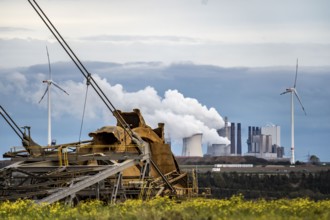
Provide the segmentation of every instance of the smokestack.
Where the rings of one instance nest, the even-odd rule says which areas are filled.
[[[272,135],[266,135],[266,152],[268,153],[272,153]]]
[[[242,155],[242,151],[241,138],[241,123],[237,123],[237,155]]]
[[[236,147],[235,140],[235,123],[231,123],[231,149],[230,147],[231,151],[230,150],[231,154],[235,154],[236,153],[235,151]]]
[[[225,117],[225,123],[223,128],[217,130],[218,135],[221,137],[225,137],[229,139],[228,123],[228,119],[229,118]]]
[[[248,148],[248,152],[249,154],[252,150],[251,141],[252,143],[252,128],[250,125],[248,128],[248,138],[247,142]]]
[[[256,135],[261,135],[261,131],[260,127],[256,127]]]

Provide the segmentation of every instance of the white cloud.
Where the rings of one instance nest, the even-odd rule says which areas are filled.
[[[214,108],[208,108],[200,103],[195,98],[184,97],[181,93],[176,90],[170,90],[166,91],[164,97],[159,96],[157,92],[154,88],[149,86],[136,92],[127,92],[121,84],[111,85],[105,78],[101,78],[97,75],[92,76],[117,109],[124,111],[131,111],[135,108],[139,108],[148,124],[155,128],[159,122],[165,123],[166,131],[170,133],[172,138],[179,139],[198,133],[203,133],[203,137],[204,143],[228,143],[228,140],[218,137],[216,130],[224,126],[223,119]],[[68,96],[53,86],[51,88],[52,109],[53,117],[58,118],[64,115],[68,115],[77,119],[81,118],[84,99],[87,87],[85,82],[75,82],[70,80],[68,81],[62,81],[59,85],[70,94]],[[26,88],[26,79],[22,81],[22,74],[15,74],[8,78],[8,82],[16,81],[20,79],[22,87],[26,91],[18,93],[22,98],[37,104],[45,90],[45,86],[41,86],[41,81],[39,80],[43,75],[38,74],[37,77],[31,78],[30,87]],[[87,105],[85,114],[86,120],[104,119],[106,123],[111,124],[110,113],[90,86],[87,101]],[[46,97],[43,104],[43,108],[47,108]]]

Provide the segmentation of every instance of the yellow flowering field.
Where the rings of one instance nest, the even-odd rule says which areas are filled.
[[[155,220],[168,219],[249,219],[263,219],[267,220],[276,219],[322,219],[326,220],[330,219],[330,200],[314,201],[303,198],[294,199],[290,200],[286,199],[273,200],[269,201],[263,200],[251,201],[245,200],[240,196],[234,196],[229,199],[222,200],[198,198],[181,201],[176,200],[172,200],[166,197],[159,197],[149,201],[133,200],[128,200],[125,202],[114,205],[106,204],[96,200],[79,203],[77,206],[73,207],[59,203],[38,205],[29,200],[19,200],[15,202],[0,202],[0,219],[102,219],[141,219],[146,220],[151,219]]]

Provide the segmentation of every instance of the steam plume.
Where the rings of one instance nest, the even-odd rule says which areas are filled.
[[[228,143],[228,140],[218,136],[216,130],[224,126],[224,121],[217,111],[213,108],[208,108],[197,101],[197,99],[185,97],[178,90],[169,90],[165,92],[164,97],[159,96],[157,92],[154,88],[149,86],[141,90],[134,92],[128,92],[124,90],[123,86],[119,84],[111,85],[106,79],[102,78],[97,75],[93,75],[93,77],[117,109],[124,111],[131,111],[135,108],[139,108],[144,116],[146,123],[155,128],[158,122],[165,122],[165,131],[173,139],[181,139],[192,135],[196,133],[203,133],[203,143]],[[70,96],[53,95],[54,105],[54,116],[64,114],[68,114],[80,118],[82,111],[84,96],[86,89],[86,84],[81,82],[65,81],[60,84],[65,90],[70,92]],[[111,115],[91,88],[88,97],[88,103],[85,115],[86,119],[91,119],[102,118],[106,124],[113,124]],[[42,92],[41,86],[33,96],[35,103]]]

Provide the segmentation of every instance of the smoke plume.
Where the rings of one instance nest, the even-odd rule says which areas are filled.
[[[182,140],[182,138],[191,136],[197,133],[203,133],[203,143],[215,143],[219,144],[223,143],[228,144],[228,139],[219,136],[216,130],[224,126],[224,121],[215,108],[209,108],[203,105],[193,98],[186,97],[177,90],[167,90],[161,97],[153,87],[148,86],[141,90],[133,92],[126,91],[121,84],[112,85],[105,79],[96,74],[92,76],[116,108],[123,111],[132,111],[132,109],[137,108],[141,110],[147,124],[155,128],[159,122],[165,123],[165,137],[177,142]],[[81,120],[87,86],[85,82],[80,82],[69,80],[63,80],[57,84],[70,94],[68,96],[54,86],[51,87],[52,118],[59,118],[66,115],[77,119],[77,122]],[[47,108],[47,95],[39,105],[40,99],[45,91],[47,85],[41,82],[47,78],[47,74],[37,73],[28,77],[24,74],[17,72],[13,74],[9,74],[5,77],[1,77],[3,82],[0,91],[5,94],[15,93],[24,99],[26,102],[35,104],[42,108]],[[115,125],[115,119],[91,87],[88,88],[87,102],[85,114],[85,123],[91,123],[100,122],[98,126]]]
[[[208,108],[200,103],[195,98],[184,97],[178,90],[167,90],[162,98],[155,89],[149,86],[141,90],[134,92],[127,92],[121,84],[112,85],[104,78],[102,78],[97,75],[93,75],[93,77],[117,109],[124,111],[131,111],[135,108],[139,108],[144,116],[146,123],[152,127],[156,127],[159,122],[165,123],[165,134],[167,138],[180,140],[184,137],[188,137],[196,133],[203,133],[203,143],[228,143],[227,139],[219,137],[216,130],[224,126],[224,121],[217,111],[213,108]],[[68,80],[60,82],[60,86],[70,94],[69,96],[62,94],[57,88],[52,87],[53,116],[58,117],[65,113],[74,117],[80,118],[82,114],[82,110],[86,91],[86,83]],[[86,120],[102,119],[105,125],[114,124],[114,119],[95,92],[90,87],[87,98],[87,105],[85,114]],[[35,104],[39,101],[45,89],[39,82],[35,87],[36,91],[28,95]],[[38,80],[41,79],[39,74]]]

